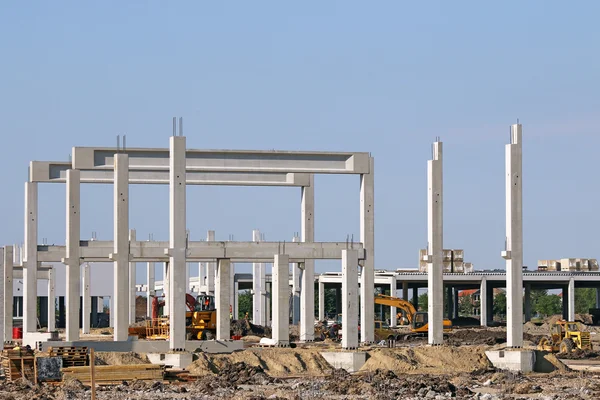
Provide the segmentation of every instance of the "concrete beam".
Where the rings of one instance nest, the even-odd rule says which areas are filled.
[[[364,245],[365,253],[361,277],[360,294],[361,292],[361,339],[362,343],[366,344],[374,342],[374,274],[375,276],[374,250],[374,158],[368,157],[369,166],[368,171],[360,175],[360,242]],[[360,258],[360,252],[356,257]]]
[[[4,323],[4,341],[12,341],[13,317],[13,265],[14,261],[13,246],[4,246],[3,262],[4,282],[3,281],[4,293],[4,307],[3,311],[5,316]]]
[[[314,318],[315,314],[314,305],[314,260],[308,260],[304,261],[301,281],[300,304],[300,325],[299,338],[301,342],[309,342],[314,341]],[[301,242],[314,242],[315,232],[314,220],[315,216],[314,183],[314,176],[310,174],[310,184],[301,189]],[[321,314],[321,310],[319,310],[319,315]],[[286,251],[289,256],[290,252]]]
[[[272,338],[276,345],[285,347],[289,346],[289,300],[290,296],[289,283],[289,258],[287,255],[279,254],[274,256],[273,273],[273,282],[272,289],[273,301],[272,306],[273,310],[272,323]]]
[[[238,263],[255,262],[270,262],[272,258],[269,253],[275,254],[285,245],[280,242],[212,242],[199,241],[188,243],[186,262],[214,262],[221,258],[228,258]],[[347,242],[307,242],[291,243],[287,242],[285,246],[286,252],[290,257],[290,262],[303,262],[318,259],[341,259],[341,251],[347,247]],[[158,241],[137,241],[130,243],[130,261],[135,262],[147,262],[151,261],[162,262],[168,261],[169,257],[164,254],[164,249],[169,247],[168,242]],[[85,262],[110,262],[109,254],[113,252],[113,241],[87,241],[81,240],[80,258]],[[59,262],[65,255],[65,246],[38,245],[38,262]],[[354,243],[354,247],[359,253],[359,260],[364,260],[366,256],[362,243]]]
[[[38,242],[38,187],[37,183],[25,182],[25,234],[23,267],[24,265],[23,288],[23,308],[24,312],[23,319],[23,332],[37,332],[37,279],[36,279],[38,263],[36,247]]]
[[[66,341],[73,341],[79,340],[79,320],[80,298],[81,293],[80,286],[81,279],[80,242],[80,171],[76,170],[67,170],[67,203],[67,217],[66,258],[62,261],[66,266]]]
[[[369,153],[362,152],[318,152],[296,151],[266,151],[244,150],[197,150],[187,149],[182,157],[186,159],[184,166],[185,170],[190,171],[251,172],[282,172],[305,173],[356,174],[369,174]],[[72,153],[72,162],[73,168],[84,170],[97,169],[110,169],[113,164],[112,159],[117,152],[115,148],[74,147]],[[127,148],[123,152],[130,156],[132,170],[169,170],[169,149]]]
[[[90,275],[90,268],[89,264],[83,265],[82,284],[83,288],[82,299],[82,334],[90,334],[91,319],[90,321],[91,313],[91,298]]]
[[[268,186],[301,187],[309,184],[309,174],[288,172],[235,172],[201,171],[187,170],[186,175],[186,185],[217,185],[240,186]],[[66,171],[71,168],[72,162],[30,161],[29,178],[30,182],[55,183],[66,183]],[[161,184],[166,185],[170,182],[168,169],[132,169],[129,175],[129,184]],[[114,183],[114,174],[112,169],[104,167],[101,169],[86,169],[81,171],[81,183],[110,184]]]
[[[129,269],[129,187],[128,183],[129,169],[129,163],[127,154],[115,154],[114,160],[114,241],[109,244],[108,248],[112,248],[113,253],[112,256],[114,274],[113,295],[111,298],[111,305],[110,314],[114,324],[114,341],[120,341],[127,340],[128,336],[129,305],[129,287],[128,283]]]
[[[443,294],[444,290],[443,273],[443,159],[442,142],[436,141],[433,145],[433,159],[428,161],[428,246],[427,258],[428,266],[428,343],[431,345],[441,345],[443,342]]]
[[[170,151],[168,157],[170,177],[170,238],[168,251],[170,256],[169,267],[170,288],[169,292],[170,316],[169,349],[182,352],[185,348],[186,333],[185,314],[185,301],[186,285],[185,278],[186,256],[186,181],[185,177],[186,167],[186,138],[182,136],[171,136],[170,141]],[[73,162],[77,162],[74,157]]]
[[[356,250],[342,250],[342,301],[344,309],[342,313],[342,341],[341,345],[343,349],[356,349],[358,346],[358,271],[358,259]],[[365,326],[361,324],[361,331]]]
[[[222,259],[218,261],[216,274],[217,276],[215,300],[216,302],[217,315],[216,338],[218,340],[226,340],[230,339],[230,319],[229,315],[230,297],[230,292],[232,288],[230,286],[230,280],[231,264],[229,259]]]
[[[522,270],[523,262],[522,193],[522,127],[519,123],[511,126],[511,143],[506,145],[506,156],[505,160],[506,176],[505,182],[506,192],[506,247],[501,256],[506,260],[507,318],[507,347],[512,348],[521,348],[523,344],[523,303],[522,299],[523,281],[523,274]]]

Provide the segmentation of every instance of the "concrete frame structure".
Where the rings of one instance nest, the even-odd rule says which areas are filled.
[[[374,200],[373,159],[366,153],[212,151],[186,150],[184,138],[180,184],[184,186],[190,178],[196,184],[302,186],[302,243],[309,245],[295,247],[294,261],[304,265],[303,280],[314,281],[314,258],[340,258],[341,243],[314,243],[314,190],[311,185],[314,173],[337,174],[357,174],[361,176],[361,255],[363,300],[362,304],[363,342],[373,342],[373,322],[374,230]],[[105,183],[116,182],[114,163],[118,155],[114,149],[73,148],[72,163],[32,162],[30,166],[30,183],[37,189],[37,182],[66,182],[68,196],[67,243],[65,251],[59,246],[42,246],[48,262],[59,254],[65,255],[61,260],[67,264],[67,340],[74,341],[79,338],[74,315],[78,315],[74,300],[80,289],[75,289],[75,277],[80,282],[81,272],[74,267],[83,261],[106,260],[105,248],[107,244],[114,248],[111,259],[115,262],[117,273],[122,269],[117,266],[119,240],[101,243],[87,242],[86,248],[80,248],[79,189],[81,183]],[[167,157],[157,156],[156,152],[164,154],[165,150],[137,149],[123,151],[124,155],[132,156],[141,163],[129,163],[127,183],[165,183],[168,172],[170,185],[174,186],[172,153]],[[301,336],[307,341],[312,340],[312,329],[314,321],[314,289],[306,285],[307,289],[301,297]],[[174,295],[176,283],[172,280],[179,276],[172,265],[169,269],[170,286],[169,302],[171,310],[175,310]],[[132,253],[128,255],[128,262],[163,260],[144,254]],[[211,261],[219,258],[210,253],[200,256],[191,249],[188,258]],[[242,251],[245,255],[237,260],[263,260],[266,256],[260,251],[258,256]],[[173,236],[168,252],[177,252],[183,249],[173,245]],[[40,246],[34,242],[32,254],[39,255]],[[34,298],[32,290],[25,289],[25,299]],[[128,306],[121,309],[118,304],[114,304],[113,310],[129,310]],[[177,324],[177,319],[171,311],[172,327]],[[221,246],[217,252],[225,251],[230,246]],[[170,165],[168,169],[162,164],[167,158]],[[180,349],[178,343],[172,344],[171,349]],[[115,189],[115,202],[120,192]],[[368,248],[362,248],[363,243],[368,243]],[[122,230],[122,226],[116,227],[115,231]],[[35,269],[40,261],[35,260]],[[37,191],[35,197],[37,206]]]
[[[523,302],[522,298],[523,282],[523,235],[522,202],[522,126],[514,123],[511,127],[510,144],[506,145],[506,223],[506,244],[502,256],[506,261],[507,285],[507,347],[512,348],[521,348],[523,344]]]
[[[443,343],[443,266],[442,262],[443,256],[443,172],[442,143],[438,139],[433,145],[433,155],[432,160],[429,160],[427,165],[428,169],[428,252],[427,256],[428,268],[428,342],[431,345],[439,345]]]

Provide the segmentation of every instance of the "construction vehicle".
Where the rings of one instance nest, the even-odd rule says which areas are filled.
[[[375,294],[375,304],[390,306],[403,311],[405,313],[399,312],[396,317],[400,321],[407,321],[410,326],[410,333],[405,335],[404,340],[406,340],[416,336],[423,336],[428,334],[428,312],[417,312],[413,304],[408,301],[396,297],[380,294]],[[443,319],[443,329],[444,333],[449,333],[452,329],[452,322],[448,319]],[[395,340],[399,340],[397,336]]]
[[[214,338],[216,333],[216,310],[214,296],[210,295],[201,295],[194,298],[191,294],[186,294],[186,340],[210,340]],[[152,318],[147,320],[145,326],[129,327],[129,335],[134,335],[141,339],[160,340],[165,340],[169,338],[169,317],[159,317],[159,309],[164,306],[165,302],[154,295],[152,302]]]
[[[593,350],[590,333],[582,331],[580,323],[562,320],[560,320],[550,326],[550,336],[540,339],[537,349],[551,352],[570,353],[576,349],[585,350]]]

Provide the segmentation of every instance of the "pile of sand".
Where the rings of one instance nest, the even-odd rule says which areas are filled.
[[[250,366],[260,366],[268,375],[276,377],[289,375],[321,375],[329,373],[332,368],[320,354],[319,350],[305,349],[258,348],[256,349],[250,349],[230,354],[213,354],[199,353],[197,358],[188,368],[191,374],[196,375],[217,374],[222,370],[228,368],[234,363],[242,362]]]
[[[491,368],[492,365],[484,353],[485,347],[481,346],[441,347],[421,347],[388,349],[390,348],[378,349],[369,352],[369,356],[361,371],[373,371],[379,369],[389,369],[396,373],[443,374],[465,372]]]
[[[145,354],[140,354],[133,352],[95,352],[95,365],[120,365],[143,364],[148,364],[150,363]]]

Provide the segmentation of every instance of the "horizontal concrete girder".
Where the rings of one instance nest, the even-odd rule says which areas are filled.
[[[48,269],[38,269],[37,274],[37,279],[48,279],[49,276]],[[13,280],[16,279],[23,279],[23,269],[21,268],[15,268],[17,267],[13,268]]]
[[[340,259],[342,250],[346,249],[348,245],[346,242],[292,242],[288,243],[274,242],[216,242],[194,241],[188,243],[186,258],[187,262],[207,262],[225,258],[230,259],[234,262],[272,262],[274,255],[284,250],[290,257],[291,262],[302,262],[308,259]],[[169,244],[167,241],[131,241],[130,246],[130,262],[167,261]],[[80,249],[82,262],[110,262],[110,254],[114,252],[113,241],[80,241]],[[43,262],[60,262],[65,253],[65,246],[56,246],[38,245],[38,261]],[[364,250],[362,244],[354,243],[353,248],[359,251],[359,259],[364,259]]]
[[[186,185],[218,185],[241,186],[284,186],[295,187],[310,186],[310,174],[300,173],[272,172],[230,172],[208,171],[187,171],[186,176]],[[66,183],[66,171],[72,168],[72,162],[31,161],[29,171],[29,182],[56,183]],[[169,173],[168,169],[138,169],[129,171],[129,184],[169,184]],[[108,168],[84,170],[80,173],[82,183],[114,184],[114,167]]]
[[[339,174],[365,174],[370,172],[369,153],[365,152],[323,152],[289,151],[219,150],[199,150],[187,149],[186,154],[186,171],[264,172],[326,173]],[[114,148],[74,147],[72,151],[72,168],[81,170],[100,169],[112,169],[114,155],[118,149]],[[169,170],[169,148],[154,149],[130,148],[119,151],[129,155],[130,165],[130,171],[141,170]]]

